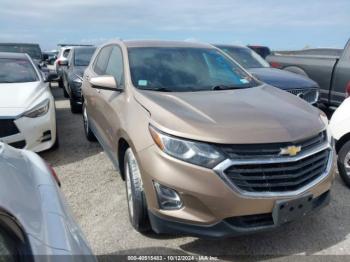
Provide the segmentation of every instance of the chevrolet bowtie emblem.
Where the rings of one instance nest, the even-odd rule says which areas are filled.
[[[280,155],[284,155],[295,156],[301,151],[301,146],[289,146],[285,148],[281,148]]]

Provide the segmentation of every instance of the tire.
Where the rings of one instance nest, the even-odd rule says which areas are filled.
[[[90,127],[89,120],[88,121],[88,116],[85,103],[83,105],[83,117],[84,129],[85,135],[88,141],[92,142],[97,140]]]
[[[60,88],[64,88],[64,86],[62,78],[60,77],[58,80],[58,85]]]
[[[81,105],[76,103],[71,97],[70,99],[70,105],[71,111],[73,114],[77,114],[82,112],[82,107]]]
[[[69,98],[69,95],[66,90],[65,86],[63,86],[62,90],[63,88],[63,94],[65,98]]]
[[[128,148],[125,153],[124,159],[125,181],[127,198],[128,204],[129,218],[132,225],[136,231],[143,233],[149,232],[151,228],[150,227],[147,208],[146,200],[143,188],[142,181],[138,164],[136,159],[133,153],[131,148]]]
[[[339,173],[345,184],[349,187],[350,187],[350,141],[347,141],[340,149],[338,155],[338,159],[337,161]]]

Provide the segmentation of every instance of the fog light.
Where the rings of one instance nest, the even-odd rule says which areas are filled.
[[[50,141],[52,137],[51,135],[51,131],[49,130],[47,131],[45,131],[42,136],[41,141],[42,142]]]
[[[172,210],[179,209],[183,206],[181,205],[183,204],[179,195],[176,191],[172,189],[159,184],[160,183],[154,182],[154,185],[156,190],[158,201],[161,210],[162,209],[167,210]]]

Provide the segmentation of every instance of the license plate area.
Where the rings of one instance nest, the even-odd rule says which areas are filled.
[[[291,221],[296,220],[302,217],[307,215],[313,208],[313,196],[311,195],[307,195],[300,198],[289,200],[279,200],[275,202],[275,206],[272,213],[274,224],[278,225],[290,222]]]

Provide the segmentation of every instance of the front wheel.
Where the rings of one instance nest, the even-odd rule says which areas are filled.
[[[58,85],[60,88],[64,88],[64,84],[62,79],[61,76],[58,80]]]
[[[350,187],[350,141],[347,141],[340,149],[338,155],[338,159],[337,161],[339,173],[345,184],[349,187]]]
[[[148,216],[146,200],[144,193],[141,176],[138,164],[136,159],[130,147],[126,151],[124,159],[124,165],[126,185],[126,189],[128,205],[129,217],[130,221],[132,225],[138,232],[142,232],[144,233],[150,231],[150,226]]]
[[[66,90],[65,84],[63,87],[63,94],[65,98],[69,98],[69,95],[67,91]]]
[[[74,114],[81,113],[82,111],[82,107],[80,103],[79,105],[76,101],[75,102],[73,98],[70,98],[70,104],[71,112]]]

